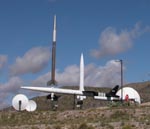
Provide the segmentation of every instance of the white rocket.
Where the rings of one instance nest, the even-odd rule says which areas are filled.
[[[81,54],[80,63],[80,83],[79,90],[66,89],[53,87],[39,87],[27,86],[23,86],[20,88],[24,89],[43,92],[51,93],[55,93],[68,94],[79,95],[83,95],[84,87],[84,63],[83,54]]]
[[[70,94],[77,95],[77,98],[81,100],[85,99],[87,97],[85,96],[90,96],[94,98],[94,99],[107,100],[118,100],[118,97],[120,96],[116,96],[116,92],[118,91],[119,86],[114,87],[110,92],[105,94],[106,93],[101,93],[94,91],[85,91],[84,88],[84,63],[83,54],[81,54],[80,63],[80,79],[79,90],[68,89],[58,88],[54,86],[57,84],[57,83],[55,79],[55,72],[56,56],[56,14],[54,17],[54,23],[53,36],[52,53],[52,63],[51,76],[51,80],[47,82],[47,84],[48,86],[50,85],[53,87],[42,87],[28,86],[23,86],[20,88],[24,89],[36,91],[45,92],[50,93],[51,98],[53,98],[50,100],[54,100],[53,99],[55,93],[66,94]]]

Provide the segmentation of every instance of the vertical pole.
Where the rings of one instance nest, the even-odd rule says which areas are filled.
[[[76,95],[74,93],[74,101],[73,110],[75,110],[76,104]]]
[[[21,111],[22,102],[23,101],[19,100],[19,111]]]
[[[121,102],[123,102],[123,60],[120,60],[121,66]]]

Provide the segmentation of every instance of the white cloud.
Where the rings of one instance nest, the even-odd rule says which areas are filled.
[[[11,106],[12,104],[11,105],[13,97],[16,96],[16,95],[22,93],[20,94],[24,94],[29,98],[31,98],[36,96],[47,95],[41,92],[36,92],[28,90],[21,89],[20,87],[23,86],[24,83],[22,79],[18,77],[12,77],[8,80],[9,81],[3,84],[0,84],[0,109],[1,109]]]
[[[88,86],[105,87],[112,87],[117,84],[120,85],[120,65],[119,63],[112,60],[112,61],[107,62],[105,66],[97,66],[93,64],[89,64],[85,66],[85,85]],[[71,66],[66,67],[64,71],[62,72],[56,71],[56,79],[58,83],[58,85],[69,86],[71,85],[74,86],[76,85],[79,86],[79,66],[75,65],[71,65]],[[40,77],[33,81],[32,85],[41,86],[46,86],[47,81],[49,81],[51,77],[51,76],[50,72],[44,75],[40,76]]]
[[[41,70],[47,65],[50,58],[50,53],[49,48],[45,47],[37,47],[33,48],[27,52],[25,54],[23,57],[17,57],[15,62],[10,68],[10,74],[13,75],[19,75],[29,73],[35,73],[40,71]]]
[[[64,72],[60,73],[57,71],[56,76],[58,79],[58,83],[59,81],[61,85],[78,85],[79,83],[79,67],[76,65],[72,65],[67,67],[66,67],[64,71]]]
[[[6,101],[1,101],[1,98],[0,100],[0,104],[1,102],[0,109],[3,109],[9,106],[8,103],[4,102]]]
[[[56,80],[58,83],[58,85],[64,85],[62,86],[71,85],[78,85],[79,83],[79,67],[76,65],[72,65],[67,67],[66,67],[64,71],[62,72],[58,72],[60,71],[56,70]],[[39,77],[35,80],[34,80],[32,84],[34,85],[41,86],[46,86],[47,82],[51,79],[51,73],[49,72],[50,73],[46,73],[46,74]]]
[[[105,56],[115,55],[126,51],[130,49],[133,45],[134,40],[144,33],[150,30],[150,26],[142,27],[140,23],[138,23],[132,28],[134,29],[129,30],[125,29],[119,32],[114,28],[113,27],[109,27],[107,28],[101,33],[99,41],[99,49],[92,50],[91,53],[92,56],[98,58]]]
[[[2,69],[7,62],[7,56],[5,55],[0,55],[0,69]]]
[[[120,85],[120,63],[119,63],[112,60],[110,61],[109,61],[103,66],[97,66],[93,64],[89,64],[85,66],[85,86],[105,87],[113,87],[116,85]],[[20,87],[25,84],[24,83],[19,77],[11,77],[8,82],[4,84],[0,84],[0,103],[3,105],[0,105],[0,108],[2,108],[11,103],[12,97],[21,92],[28,96],[30,98],[34,96],[45,95],[41,92],[37,92],[25,90],[21,90]],[[63,86],[79,86],[79,74],[80,70],[78,65],[73,65],[66,67],[63,72],[59,72],[59,70],[56,71],[56,79],[58,83],[58,85]],[[46,86],[48,80],[49,81],[51,78],[51,73],[49,72],[39,77],[35,80],[33,81],[31,85],[36,86]],[[11,101],[10,99],[11,97]]]
[[[90,64],[85,67],[85,85],[89,86],[104,87],[112,87],[116,85],[120,85],[120,65],[119,63],[112,60],[110,61],[108,61],[105,66],[95,66],[94,64]]]
[[[0,101],[1,105],[0,103],[0,109],[1,109],[9,105],[10,104],[9,100],[12,95],[14,95],[14,96],[19,92],[20,86],[21,86],[23,81],[18,77],[12,77],[8,82],[4,84],[0,84]]]
[[[0,92],[9,93],[7,92],[16,93],[16,90],[18,90],[18,87],[19,89],[22,83],[22,80],[18,77],[13,77],[11,78],[10,78],[8,82],[4,84],[0,84]]]

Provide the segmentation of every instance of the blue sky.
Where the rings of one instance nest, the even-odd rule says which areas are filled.
[[[1,108],[11,103],[12,98],[16,93],[24,93],[19,87],[24,84],[45,86],[47,81],[50,80],[52,36],[53,26],[53,18],[56,13],[57,17],[57,50],[56,69],[57,67],[56,76],[57,80],[60,85],[79,85],[79,67],[80,55],[83,51],[85,64],[85,85],[89,86],[106,87],[112,87],[117,84],[120,84],[120,63],[113,60],[121,59],[123,60],[124,68],[124,83],[140,82],[150,80],[150,63],[149,59],[150,41],[150,19],[149,15],[150,9],[150,4],[149,0],[116,0],[112,1],[108,0],[0,0],[0,45],[1,43],[0,52],[0,96]],[[27,95],[38,95],[33,92],[25,92]]]

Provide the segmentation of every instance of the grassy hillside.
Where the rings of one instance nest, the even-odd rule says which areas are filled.
[[[141,98],[143,102],[150,102],[150,82],[148,81],[146,82],[132,83],[124,86],[126,86],[133,87],[136,91],[137,89],[137,91],[140,95]]]
[[[58,110],[69,110],[74,109],[74,99],[75,101],[74,96],[75,98],[77,97],[73,95],[69,95],[59,94],[61,97],[59,99],[57,105],[58,103]],[[83,105],[83,109],[86,109],[94,107],[105,106],[109,104],[109,102],[105,101],[94,100],[92,97],[87,97],[87,99],[85,99]],[[51,103],[51,101],[46,99],[46,96],[44,96],[40,97],[32,98],[36,101],[38,109],[36,110],[51,110],[52,101]],[[110,88],[99,88],[89,87],[84,88],[87,90],[98,91],[102,92],[106,92],[110,91]],[[65,88],[76,89],[79,87],[75,86],[77,87],[73,86],[75,87],[63,87]]]
[[[141,97],[143,103],[148,102],[150,102],[150,82],[142,82],[138,83],[133,83],[125,85],[124,87],[128,87],[126,86],[132,87],[136,90],[137,90]],[[58,105],[58,110],[72,110],[74,107],[74,95],[63,95],[65,94],[59,96],[62,96],[59,98]],[[105,101],[95,100],[93,98],[89,97],[88,98],[84,100],[83,107],[83,109],[93,108],[97,107],[101,107],[110,105],[110,102]],[[51,101],[46,99],[46,96],[32,98],[36,101],[38,109],[37,107],[38,112],[39,111],[43,111],[52,110],[51,108],[52,106],[50,105],[52,105]],[[110,88],[105,88],[89,87],[85,87],[85,90],[94,91],[104,92],[108,92],[112,89]],[[68,86],[63,88],[78,89],[78,86]],[[5,110],[10,110],[10,108],[9,108]]]
[[[4,112],[0,112],[0,129],[146,129],[150,128],[150,106],[143,106],[137,107],[133,106],[129,107],[125,106],[127,107],[109,107],[93,108],[82,110],[76,110],[56,111],[38,111],[30,113],[28,112],[14,112],[10,111]]]
[[[123,87],[128,87],[126,86],[132,87],[136,90],[137,90],[139,94],[141,97],[143,103],[148,102],[150,102],[150,82],[141,82],[139,83],[134,83],[126,85]],[[61,97],[59,98],[58,105],[58,110],[70,110],[74,108],[74,95],[60,95]],[[94,100],[93,98],[89,97],[88,98],[84,100],[83,109],[85,109],[97,107],[107,106],[111,103],[106,101]],[[37,97],[33,99],[37,102],[38,106],[38,110],[51,110],[51,104],[50,100],[46,100],[46,97],[44,96],[42,97]],[[105,88],[89,87],[85,87],[85,90],[94,91],[104,92],[108,92],[112,89],[110,88]],[[76,89],[79,87],[75,86],[77,87],[63,87],[66,88]]]
[[[113,106],[107,106],[111,104],[110,103],[105,101],[95,100],[91,98],[87,98],[84,102],[82,111],[78,109],[74,110],[73,109],[74,96],[66,95],[62,95],[59,100],[58,103],[59,106],[57,111],[52,111],[51,108],[51,104],[50,100],[46,100],[45,96],[41,97],[37,97],[33,99],[37,102],[38,107],[37,111],[30,113],[25,111],[21,112],[18,112],[13,109],[13,110],[8,109],[0,112],[0,129],[146,129],[150,128],[150,93],[149,95],[150,87],[150,82],[143,82],[141,83],[134,83],[126,85],[132,87],[138,91],[140,95],[143,100],[143,104],[139,106],[131,105],[132,106],[123,105],[125,106],[118,105],[111,107]],[[86,87],[86,90],[91,90],[103,92],[107,92],[111,89],[107,88],[99,88],[89,87],[91,88]],[[76,89],[78,87],[71,87],[72,89]]]

